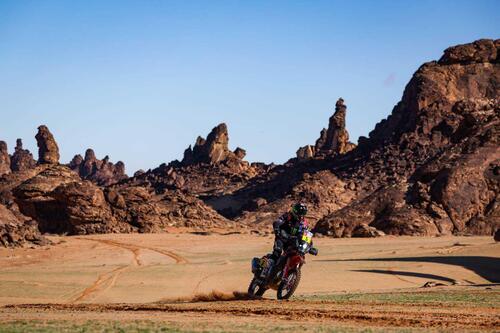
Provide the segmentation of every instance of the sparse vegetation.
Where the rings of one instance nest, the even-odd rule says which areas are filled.
[[[356,332],[369,333],[374,333],[389,332],[400,333],[421,332],[421,330],[410,329],[366,328],[344,327],[333,327],[330,325],[320,326],[314,325],[309,327],[307,324],[297,325],[273,325],[251,324],[246,323],[238,324],[206,324],[198,323],[190,327],[178,327],[174,324],[166,322],[150,321],[137,321],[129,322],[107,321],[88,321],[78,324],[68,321],[43,321],[31,320],[29,321],[16,321],[4,323],[0,323],[0,333],[47,333],[51,332],[74,333],[82,333],[101,332],[105,333],[118,332],[146,333],[153,332],[169,333],[212,332],[222,333],[229,332],[299,332],[310,331],[324,333],[352,333]]]
[[[298,299],[309,300],[344,302],[361,302],[365,303],[369,302],[378,303],[419,304],[417,305],[428,304],[458,306],[462,305],[470,307],[489,307],[500,308],[500,292],[497,290],[481,290],[473,291],[469,290],[455,290],[407,292],[375,293],[359,293],[337,294],[311,295],[298,297]]]

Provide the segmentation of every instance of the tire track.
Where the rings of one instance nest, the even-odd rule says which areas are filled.
[[[130,266],[121,266],[113,270],[100,274],[95,282],[84,290],[74,299],[69,303],[75,303],[83,300],[92,294],[98,292],[100,288],[108,282],[111,282],[100,292],[105,292],[114,286],[116,280],[121,273]]]
[[[140,259],[140,250],[148,250],[159,253],[172,259],[178,264],[184,264],[188,263],[188,260],[172,251],[159,249],[114,241],[113,240],[89,238],[76,237],[77,239],[84,240],[88,240],[123,249],[130,251],[133,255],[132,264],[130,265],[121,266],[111,271],[100,274],[97,279],[93,284],[86,288],[73,299],[69,303],[74,303],[79,302],[85,299],[89,296],[98,292],[102,293],[112,288],[115,284],[118,278],[124,271],[132,266],[143,266],[143,263]]]
[[[172,259],[178,264],[186,264],[190,262],[185,258],[170,250],[161,249],[145,246],[133,244],[119,242],[111,240],[90,238],[77,238],[84,240],[89,240],[121,248],[126,249],[130,251],[134,254],[134,262],[139,266],[143,265],[139,259],[139,251],[142,249],[148,250],[159,253]]]
[[[80,239],[85,240],[89,240],[120,248],[128,250],[133,253],[133,261],[134,265],[138,266],[142,266],[142,263],[139,258],[140,254],[140,248],[129,244],[116,242],[111,240],[86,238],[77,238]]]

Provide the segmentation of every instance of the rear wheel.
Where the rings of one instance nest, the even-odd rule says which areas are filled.
[[[250,283],[248,290],[248,295],[251,296],[257,296],[259,297],[263,295],[267,289],[260,284],[257,278],[254,277]]]
[[[277,298],[280,300],[284,299],[288,299],[292,296],[299,284],[301,276],[301,272],[299,268],[296,270],[292,271],[289,273],[287,278],[283,280],[282,281],[279,286],[277,292]]]

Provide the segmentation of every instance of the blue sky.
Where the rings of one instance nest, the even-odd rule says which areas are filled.
[[[361,135],[367,135],[377,122],[386,117],[401,97],[405,85],[415,70],[424,62],[439,58],[446,47],[483,38],[498,38],[500,27],[500,1],[160,1],[40,1],[0,0],[0,140],[6,140],[12,152],[16,137],[22,137],[26,147],[36,155],[37,150],[34,136],[38,125],[46,124],[56,137],[61,151],[61,163],[91,146],[100,158],[108,154],[112,161],[124,160],[129,174],[140,168],[147,169],[182,157],[183,150],[200,135],[205,136],[219,122],[228,123],[231,148],[244,147],[249,161],[283,162],[294,155],[298,147],[314,143],[321,129],[326,127],[337,97],[343,97],[348,107],[347,126],[353,142]]]

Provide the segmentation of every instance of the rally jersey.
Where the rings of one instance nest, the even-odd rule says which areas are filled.
[[[307,222],[304,218],[300,220],[296,220],[294,216],[288,212],[281,216],[276,222],[275,229],[275,233],[279,235],[279,231],[283,230],[289,235],[294,236],[298,233],[301,228],[308,228]]]

